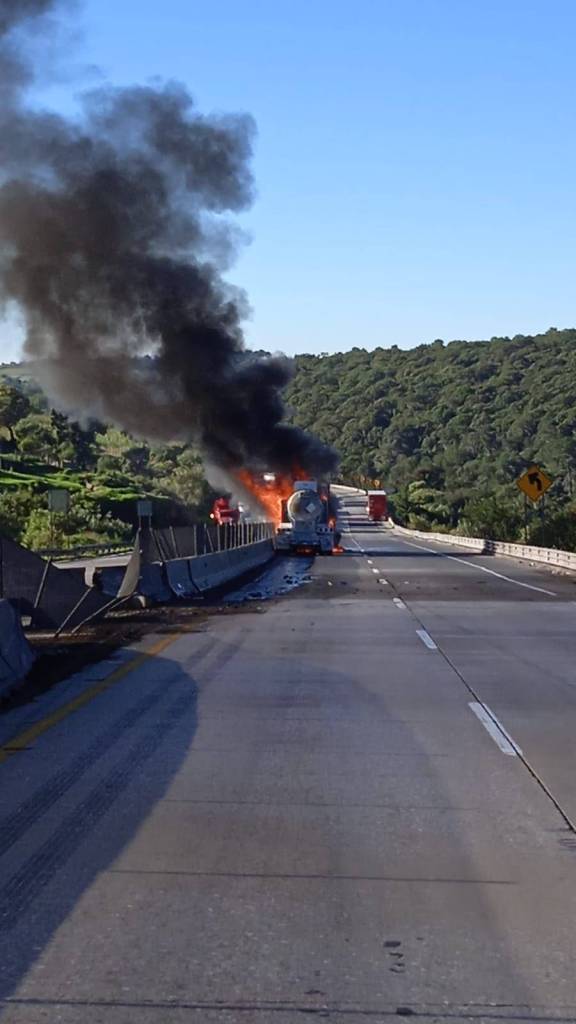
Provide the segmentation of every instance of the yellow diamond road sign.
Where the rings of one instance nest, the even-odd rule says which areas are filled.
[[[551,486],[552,480],[536,465],[531,465],[516,481],[518,488],[526,494],[533,502],[537,502]]]

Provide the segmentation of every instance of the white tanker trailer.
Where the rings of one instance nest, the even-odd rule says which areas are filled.
[[[317,481],[294,481],[294,490],[285,503],[284,521],[279,526],[276,534],[275,543],[276,551],[332,554],[337,543],[335,532],[335,520],[329,508],[329,496],[321,497],[318,492]]]

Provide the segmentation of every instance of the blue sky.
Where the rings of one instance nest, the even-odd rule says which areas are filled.
[[[76,16],[80,36],[75,60],[98,65],[106,77],[119,84],[148,80],[154,75],[186,81],[202,111],[249,110],[259,126],[254,166],[258,190],[256,204],[241,220],[253,238],[227,276],[247,289],[254,313],[245,330],[249,346],[290,352],[319,352],[397,344],[404,348],[435,339],[480,338],[574,325],[576,131],[575,4],[563,1],[359,0],[222,0],[199,3],[194,0],[86,0]],[[50,91],[55,105],[68,104],[69,84]]]

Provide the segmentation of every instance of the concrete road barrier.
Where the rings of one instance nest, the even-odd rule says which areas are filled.
[[[0,600],[0,696],[12,690],[24,679],[34,663],[35,656],[24,634],[18,613],[8,600]]]
[[[187,558],[147,561],[136,546],[129,564],[125,569],[111,566],[87,570],[86,581],[108,597],[128,598],[133,594],[141,596],[154,603],[166,603],[174,598],[189,599],[207,591],[214,590],[255,569],[269,561],[274,555],[273,543],[270,539],[232,549]]]
[[[138,584],[138,593],[156,603],[168,603],[172,598],[172,592],[169,587],[165,577],[164,566],[160,563],[142,564]]]
[[[246,573],[263,565],[273,557],[274,552],[272,540],[266,540],[253,544],[247,545],[234,549],[195,557],[188,560],[191,577],[198,591],[203,592],[217,588]]]
[[[185,558],[175,559],[166,562],[166,574],[168,585],[174,596],[184,599],[192,597],[197,595],[198,591],[191,576],[189,564],[190,560]]]

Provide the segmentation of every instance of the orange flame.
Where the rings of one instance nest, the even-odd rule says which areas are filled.
[[[295,468],[291,474],[275,474],[273,479],[266,480],[261,476],[255,474],[246,469],[240,470],[235,474],[245,490],[255,497],[259,505],[265,512],[269,520],[277,526],[282,522],[282,502],[288,499],[292,492],[295,479],[307,479],[307,474]]]

